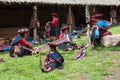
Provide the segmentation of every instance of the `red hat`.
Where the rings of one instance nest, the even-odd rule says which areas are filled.
[[[20,29],[17,31],[19,34],[23,34],[28,32],[28,29],[24,28],[25,29]]]
[[[51,16],[58,16],[58,14],[56,13],[51,13]]]
[[[104,15],[102,14],[95,14],[97,15],[93,15],[92,18],[97,18],[97,19],[102,17]]]
[[[55,47],[59,45],[59,44],[52,42],[50,42],[46,43],[51,47]]]
[[[60,29],[63,31],[67,29],[69,30],[69,27],[67,26],[63,27]]]

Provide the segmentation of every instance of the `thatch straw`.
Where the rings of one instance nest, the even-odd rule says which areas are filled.
[[[70,5],[68,4],[75,5],[113,5],[120,6],[120,0],[0,0],[0,2],[7,3],[32,3],[45,4],[59,4],[57,5],[61,4],[65,4]]]

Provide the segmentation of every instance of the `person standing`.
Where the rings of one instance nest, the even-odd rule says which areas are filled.
[[[113,24],[117,24],[116,15],[117,15],[117,11],[114,9],[113,8],[110,12],[111,20],[112,25]]]
[[[51,36],[55,37],[54,40],[57,40],[59,36],[60,32],[59,27],[59,23],[58,14],[56,13],[51,13],[52,19],[52,21],[51,22],[47,22],[51,25]]]

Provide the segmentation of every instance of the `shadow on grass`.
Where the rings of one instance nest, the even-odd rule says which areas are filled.
[[[115,26],[115,24],[110,27],[116,27],[120,26],[120,24],[116,24]]]
[[[120,46],[116,46],[106,47],[102,45],[98,45],[100,46],[93,46],[93,50],[104,51],[120,51]]]
[[[1,51],[0,54],[1,55],[9,54],[9,51]]]

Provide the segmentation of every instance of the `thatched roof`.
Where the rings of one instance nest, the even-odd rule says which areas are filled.
[[[90,5],[113,5],[120,6],[120,0],[0,0],[0,2],[7,3],[32,3],[45,4],[59,4],[57,5],[62,4],[66,4],[79,5],[87,5],[85,4]]]

